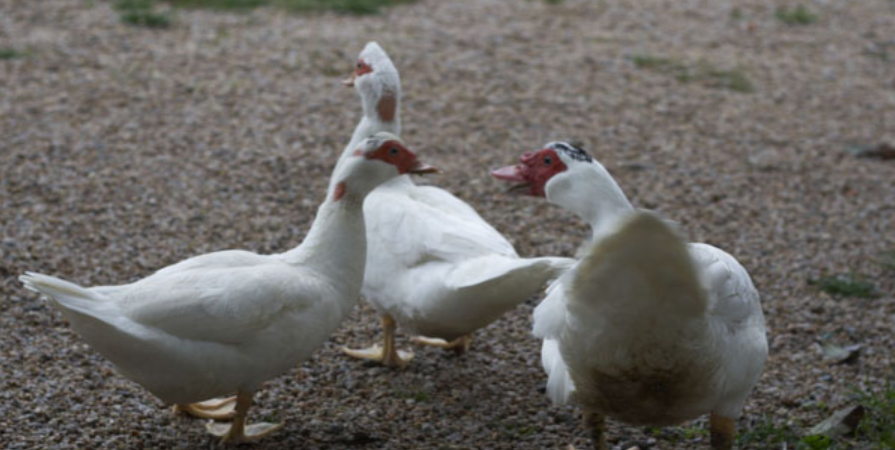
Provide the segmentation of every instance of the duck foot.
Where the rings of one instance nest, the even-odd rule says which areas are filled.
[[[174,413],[184,413],[195,417],[218,420],[230,420],[235,416],[236,396],[226,398],[218,398],[201,402],[186,404],[178,404],[174,406]]]
[[[385,352],[382,346],[376,344],[365,349],[352,349],[345,347],[342,348],[343,353],[354,358],[370,360],[379,362],[388,367],[403,368],[407,363],[413,359],[414,355],[412,352],[408,352],[392,349],[392,352]]]
[[[210,421],[206,425],[206,430],[211,434],[221,438],[221,443],[232,442],[236,443],[256,440],[268,436],[283,427],[283,423],[270,423],[264,422],[247,425],[246,422],[248,411],[252,403],[252,394],[241,391],[237,393],[235,412],[232,422],[221,424]]]
[[[211,434],[221,438],[222,443],[232,442],[235,443],[253,441],[270,435],[282,428],[284,423],[273,423],[263,422],[246,425],[238,426],[234,423],[218,423],[210,421],[206,425],[206,430]]]
[[[605,417],[599,414],[592,412],[584,412],[584,422],[585,428],[590,432],[592,443],[594,450],[607,450],[605,430]]]
[[[713,450],[732,450],[736,427],[735,420],[719,416],[714,413],[710,415],[710,436],[711,446]]]
[[[346,355],[356,358],[377,361],[388,367],[403,368],[415,355],[411,352],[406,352],[397,350],[395,344],[395,333],[396,325],[394,319],[387,314],[382,316],[383,334],[383,346],[374,345],[366,349],[359,350],[351,349],[345,347],[341,348]]]
[[[453,350],[456,354],[461,355],[467,352],[471,345],[472,339],[471,335],[465,335],[448,342],[449,341],[439,338],[433,338],[421,336],[417,336],[411,339],[416,344],[432,346],[448,350]]]

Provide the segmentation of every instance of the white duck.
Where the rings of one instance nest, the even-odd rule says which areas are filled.
[[[534,312],[534,335],[543,338],[542,362],[548,375],[548,394],[555,404],[564,404],[572,397],[582,405],[597,448],[605,449],[604,415],[633,424],[661,426],[676,424],[709,412],[712,448],[731,449],[736,423],[746,398],[759,378],[767,356],[767,340],[759,296],[744,268],[730,255],[708,244],[686,244],[672,226],[650,213],[635,210],[606,169],[581,149],[562,142],[552,142],[541,150],[523,155],[519,164],[491,172],[496,178],[523,183],[517,187],[576,213],[591,224],[594,236],[578,264],[549,287],[547,296]]]
[[[464,202],[442,189],[430,186],[418,186],[405,175],[382,185],[369,195],[364,207],[369,247],[366,272],[362,292],[381,314],[384,331],[384,343],[364,350],[343,349],[350,356],[379,361],[388,366],[400,367],[413,357],[412,353],[396,351],[394,340],[396,323],[412,333],[427,336],[414,338],[414,342],[462,352],[468,349],[472,332],[487,325],[535,293],[548,281],[569,267],[575,261],[565,258],[520,258],[510,243]],[[400,78],[394,65],[378,44],[370,41],[361,52],[353,76],[345,83],[358,89],[363,105],[364,116],[356,128],[352,142],[368,133],[385,130],[396,133],[400,130]],[[348,145],[337,165],[349,157],[352,144]]]
[[[208,430],[226,441],[242,441],[263,437],[279,429],[283,424],[260,423],[246,426],[246,416],[255,390],[263,383],[306,359],[323,344],[356,303],[362,282],[365,262],[366,240],[362,206],[365,196],[379,184],[401,174],[430,172],[433,168],[422,165],[395,135],[380,133],[364,141],[333,177],[337,180],[321,207],[303,244],[285,253],[265,256],[242,250],[219,251],[187,259],[131,284],[86,288],[55,277],[29,272],[19,278],[27,288],[48,296],[87,342],[116,365],[121,374],[137,382],[164,401],[202,417],[221,418],[232,416],[232,424],[208,424]],[[236,392],[235,414],[226,414],[225,401],[209,405],[193,403]]]

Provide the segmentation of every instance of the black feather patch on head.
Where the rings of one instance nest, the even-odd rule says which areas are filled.
[[[554,149],[564,152],[566,155],[575,160],[585,162],[593,162],[592,158],[580,145],[572,144],[565,142],[554,142],[552,145]]]

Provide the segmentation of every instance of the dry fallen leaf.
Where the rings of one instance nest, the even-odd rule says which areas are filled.
[[[824,360],[832,364],[851,364],[856,362],[860,356],[861,344],[856,344],[843,347],[829,342],[822,342],[824,343],[819,343]]]
[[[864,416],[865,410],[863,406],[859,405],[841,409],[835,412],[829,417],[813,427],[806,432],[806,436],[821,435],[832,438],[849,434],[854,431]]]
[[[874,147],[857,148],[853,153],[855,156],[863,158],[875,158],[885,160],[895,159],[895,146],[887,143],[882,143]]]

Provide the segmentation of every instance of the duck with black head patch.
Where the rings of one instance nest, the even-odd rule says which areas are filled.
[[[547,393],[556,405],[574,400],[582,406],[596,449],[605,450],[605,416],[636,425],[666,426],[709,414],[713,450],[730,450],[734,440],[735,422],[762,372],[768,349],[760,297],[745,269],[731,255],[711,245],[685,242],[675,227],[653,213],[635,209],[605,167],[579,147],[563,142],[551,142],[538,150],[523,154],[518,164],[491,171],[494,177],[516,184],[512,190],[545,199],[576,214],[592,226],[592,238],[575,267],[549,286],[547,295],[534,312],[534,334],[542,339],[542,365],[548,376]]]

